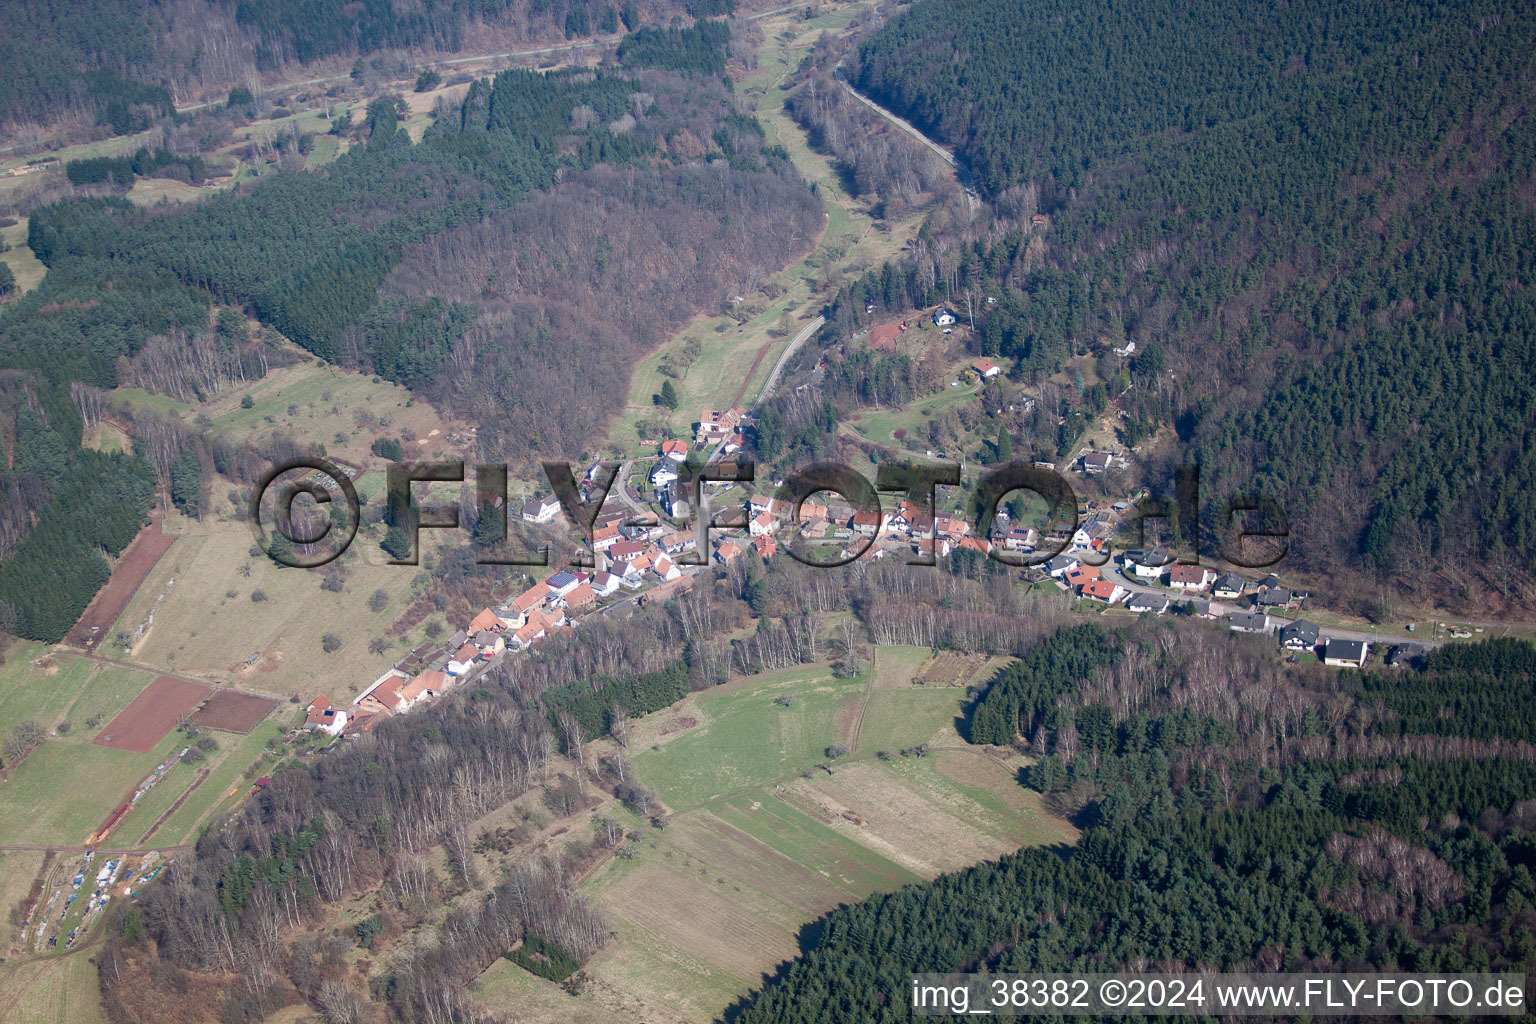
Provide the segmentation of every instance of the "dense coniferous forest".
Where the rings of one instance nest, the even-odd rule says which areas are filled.
[[[1504,707],[1445,697],[1482,689],[1528,695],[1536,676],[1536,646],[1507,639],[1433,654],[1425,671],[1344,672],[1335,687],[1322,669],[1256,671],[1244,642],[1227,636],[1195,636],[1161,627],[1114,642],[1124,653],[1051,702],[1031,746],[1041,758],[1026,780],[1087,826],[1074,850],[1026,850],[830,914],[814,931],[813,947],[726,1016],[739,1022],[878,1022],[910,1019],[904,1001],[912,972],[1032,972],[1212,969],[1226,971],[1528,971],[1536,954],[1536,886],[1531,871],[1536,755],[1528,716],[1507,717]],[[1080,627],[1058,634],[1019,664],[1076,656],[1090,662],[1108,637]],[[1031,698],[1018,691],[1011,670],[993,685],[1012,688],[1010,702],[1027,715]]]
[[[918,2],[870,37],[848,62],[857,85],[956,148],[995,210],[995,226],[976,226],[896,271],[896,304],[992,294],[1000,301],[982,317],[982,349],[1012,358],[1019,376],[1053,372],[1067,356],[1133,341],[1162,348],[1167,364],[1128,397],[1135,438],[1172,423],[1217,490],[1258,489],[1282,501],[1293,521],[1291,555],[1310,567],[1351,567],[1422,587],[1441,569],[1459,598],[1482,601],[1490,584],[1511,597],[1510,571],[1530,572],[1536,535],[1531,372],[1536,304],[1529,178],[1536,142],[1529,117],[1536,14],[1498,4],[1348,3],[1327,8],[1209,3],[1167,5]],[[864,305],[836,306],[856,323]]]
[[[627,66],[656,68],[698,74],[722,74],[725,68],[725,45],[729,39],[729,28],[721,22],[701,21],[688,28],[670,27],[666,29],[646,27],[629,34],[621,41],[618,51],[620,62]]]

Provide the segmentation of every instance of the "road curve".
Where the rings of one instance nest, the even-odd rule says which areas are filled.
[[[834,69],[834,76],[852,96],[922,144],[955,170],[957,180],[964,190],[971,212],[975,213],[980,208],[980,199],[972,184],[972,177],[966,167],[958,160],[953,151],[941,145],[924,134],[908,121],[882,106],[872,99],[860,92],[844,77],[839,63]]]
[[[789,360],[797,351],[826,321],[824,316],[819,315],[795,336],[777,360],[762,388],[755,404],[760,405],[772,396],[781,375]]]

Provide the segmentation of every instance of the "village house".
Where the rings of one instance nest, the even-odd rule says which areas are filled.
[[[848,523],[850,529],[854,534],[865,537],[872,537],[877,535],[881,532],[882,520],[881,513],[861,511],[853,514]]]
[[[1159,580],[1174,558],[1167,550],[1156,548],[1144,552],[1138,551],[1127,551],[1123,559],[1124,565],[1132,571],[1133,575],[1141,579]]]
[[[914,539],[913,551],[925,562],[948,556],[954,547],[946,537]]]
[[[1289,590],[1276,586],[1260,586],[1256,594],[1255,602],[1258,607],[1263,609],[1282,608],[1289,607],[1293,601],[1293,595]]]
[[[1112,453],[1100,452],[1090,452],[1085,455],[1082,460],[1084,471],[1089,475],[1097,475],[1103,473],[1112,465],[1114,457]]]
[[[1245,589],[1244,581],[1234,573],[1228,572],[1220,576],[1214,583],[1213,596],[1219,599],[1240,599]]]
[[[742,409],[735,408],[725,411],[703,410],[696,431],[696,443],[703,445],[711,445],[726,439],[736,432],[744,413]]]
[[[935,311],[932,317],[933,324],[938,327],[946,327],[955,324],[957,320],[956,316],[952,310],[942,307]]]
[[[1038,532],[1031,528],[1012,527],[1002,538],[1002,544],[1005,549],[1014,551],[1025,550],[1033,550],[1038,540]]]
[[[681,519],[687,517],[690,511],[690,501],[685,488],[680,482],[676,481],[657,493],[656,500],[664,514],[674,519]]]
[[[424,671],[399,688],[398,693],[399,700],[394,713],[403,713],[419,703],[430,701],[448,690],[453,684],[447,673],[434,669]]]
[[[766,560],[774,556],[777,552],[777,546],[773,537],[767,533],[755,538],[751,543],[750,547],[761,559]]]
[[[678,578],[683,574],[665,555],[658,555],[651,564],[650,571],[656,575],[660,582],[669,582]]]
[[[1048,576],[1060,579],[1068,573],[1078,568],[1081,563],[1078,558],[1068,555],[1057,555],[1044,564],[1044,569]]]
[[[391,669],[383,674],[352,701],[358,712],[380,714],[393,714],[400,703],[400,689],[411,678],[398,669]]]
[[[499,631],[485,629],[477,631],[471,636],[471,641],[484,657],[494,657],[502,652],[505,647],[505,639]]]
[[[970,525],[964,518],[941,516],[936,517],[934,525],[936,534],[954,539],[969,534]]]
[[[597,596],[590,582],[585,581],[561,598],[565,608],[571,611],[581,611],[595,606]]]
[[[906,531],[912,538],[921,540],[931,539],[935,536],[934,519],[924,514],[914,512],[907,515]]]
[[[625,540],[613,545],[608,552],[610,558],[617,562],[624,561],[631,561],[643,553],[645,547],[641,542]]]
[[[1093,579],[1081,587],[1078,592],[1081,597],[1098,601],[1112,605],[1125,599],[1130,592],[1124,587],[1105,579]]]
[[[1230,631],[1261,634],[1266,634],[1272,631],[1272,623],[1268,615],[1263,613],[1251,613],[1237,612],[1228,617]]]
[[[688,443],[680,439],[670,439],[663,442],[660,449],[660,454],[663,459],[676,463],[680,463],[686,460],[689,447]]]
[[[549,592],[548,587],[543,584],[536,583],[512,600],[507,608],[512,614],[511,628],[520,628],[526,624],[528,614],[547,599]]]
[[[775,532],[779,526],[779,521],[767,512],[756,515],[749,524],[749,535],[755,537]]]
[[[1001,374],[1002,370],[1000,366],[991,360],[983,358],[979,358],[971,364],[971,368],[975,371],[978,376],[984,380],[993,378]]]
[[[1069,587],[1077,589],[1096,579],[1101,578],[1097,567],[1090,565],[1080,564],[1065,573],[1063,578]]]
[[[722,565],[730,565],[742,554],[741,548],[731,541],[725,540],[717,546],[714,557],[717,562]]]
[[[658,489],[665,487],[678,479],[678,464],[669,459],[659,459],[654,465],[649,476],[649,481],[652,487]]]
[[[697,540],[693,533],[680,531],[666,535],[660,540],[658,545],[662,552],[670,556],[675,556],[689,550],[696,550]]]
[[[521,510],[521,515],[524,521],[535,523],[546,523],[551,521],[559,514],[560,508],[558,500],[552,495],[535,498],[531,498],[523,503]]]
[[[470,643],[466,643],[451,656],[446,664],[446,674],[457,677],[464,675],[470,671],[480,654],[480,650],[474,645]]]
[[[1363,667],[1369,651],[1369,644],[1363,641],[1328,638],[1324,650],[1324,663],[1329,666],[1359,668]]]
[[[1189,565],[1175,565],[1170,569],[1168,585],[1173,589],[1184,591],[1202,591],[1217,577],[1215,571],[1205,567]]]
[[[1297,620],[1281,628],[1279,635],[1280,647],[1290,651],[1312,651],[1319,643],[1319,628],[1314,624],[1305,620]]]
[[[333,737],[340,735],[345,728],[348,721],[348,715],[345,710],[334,707],[328,698],[319,695],[306,707],[306,718],[303,729],[323,732]]]
[[[1170,605],[1169,599],[1166,595],[1137,593],[1131,596],[1127,603],[1127,607],[1130,611],[1142,614],[1150,613],[1156,615],[1160,615],[1166,612]]]
[[[582,584],[586,578],[584,574],[564,572],[560,572],[551,576],[545,581],[545,585],[553,596],[563,597]],[[637,549],[641,546],[636,544]],[[620,546],[616,544],[615,549]]]
[[[599,571],[593,577],[590,586],[597,597],[608,597],[617,591],[621,585],[619,579],[609,572]]]
[[[495,631],[503,627],[500,617],[489,608],[485,608],[472,619],[466,631],[469,635],[484,631]]]

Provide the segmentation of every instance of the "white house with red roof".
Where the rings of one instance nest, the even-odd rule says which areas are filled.
[[[332,705],[328,698],[321,696],[314,699],[306,709],[306,720],[303,727],[307,730],[320,731],[334,737],[340,735],[345,728],[348,718],[347,712]]]

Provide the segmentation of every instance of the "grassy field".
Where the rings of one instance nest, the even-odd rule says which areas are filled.
[[[197,202],[221,191],[223,186],[199,186],[171,179],[157,178],[138,178],[128,192],[127,199],[141,206],[148,206],[164,202],[169,203]]]
[[[575,998],[563,991],[558,984],[536,976],[502,957],[470,984],[469,994],[488,1005],[516,1007],[521,1020],[567,1021],[571,1024],[629,1024],[633,1019],[592,1000]]]
[[[66,720],[74,727],[63,739],[68,741],[91,740],[99,730],[86,727],[86,719],[99,715],[103,725],[127,704],[153,678],[151,674],[117,666],[109,666],[71,654],[50,652],[46,645],[19,641],[7,651],[5,663],[0,669],[0,733],[7,733],[22,719],[34,716],[49,732]]]
[[[51,957],[14,965],[0,965],[0,1024],[97,1024],[106,1020],[100,1001],[97,969],[89,953],[82,951],[65,956]]]
[[[979,389],[975,386],[951,388],[947,386],[943,392],[920,397],[902,407],[864,414],[852,422],[856,430],[870,439],[882,442],[891,442],[895,431],[904,430],[920,440],[926,440],[929,420],[951,408],[957,409],[968,401],[975,401],[974,396]]]
[[[195,770],[210,769],[207,777],[184,803],[147,839],[145,834],[185,791],[195,778],[194,769],[177,765],[178,780],[156,804],[153,810],[147,807],[136,808],[133,819],[122,832],[125,841],[141,846],[163,848],[192,842],[205,821],[232,807],[249,789],[244,773],[261,758],[267,740],[282,734],[295,715],[290,704],[282,704],[265,720],[244,737],[216,733],[222,749]],[[167,785],[163,783],[140,803],[146,803]]]
[[[732,681],[635,722],[630,739],[635,775],[656,790],[670,811],[665,830],[643,829],[635,859],[606,861],[583,885],[613,917],[618,940],[587,965],[590,987],[580,1000],[636,1020],[682,1023],[712,1018],[782,961],[799,953],[804,926],[834,907],[1030,845],[1073,841],[1072,826],[1049,815],[1015,777],[1024,760],[1015,754],[1002,758],[962,743],[954,728],[965,690],[912,683],[930,653],[926,648],[881,648],[869,673],[857,680],[835,680],[826,668],[809,666]],[[859,736],[855,755],[822,771],[825,745]],[[877,759],[874,750],[907,748],[930,742],[930,756]],[[784,695],[794,698],[788,708],[773,701]]]
[[[736,790],[802,771],[826,760],[825,749],[832,744],[850,739],[845,723],[863,701],[863,680],[836,680],[826,666],[808,666],[765,675],[690,697],[682,714],[697,716],[700,724],[633,756],[636,772],[659,791],[671,810],[698,805]],[[788,708],[772,702],[782,695],[794,699]]]
[[[17,286],[17,294],[22,294],[36,287],[42,281],[47,269],[36,257],[26,243],[28,228],[28,218],[20,217],[16,224],[0,229],[0,236],[10,248],[0,258],[9,265]]]
[[[0,930],[0,954],[8,958],[20,952],[19,929],[12,924],[11,913],[19,907],[27,906],[32,884],[40,872],[46,856],[43,851],[0,851]]]
[[[369,640],[383,636],[410,601],[416,569],[388,565],[377,545],[361,537],[339,562],[346,574],[343,592],[323,592],[321,573],[277,566],[268,559],[250,556],[253,539],[245,523],[208,518],[201,522],[182,520],[184,534],[152,571],[128,605],[112,632],[133,634],[153,611],[154,621],[133,649],[133,659],[279,696],[297,692],[306,700],[319,693],[347,700],[404,652],[398,645],[381,654],[369,653]],[[322,652],[322,637],[329,632],[341,637],[342,647],[332,654]],[[389,598],[382,612],[373,612],[367,603],[376,590],[383,590]],[[254,666],[244,666],[247,656],[259,651],[262,656]],[[260,593],[265,599],[253,602],[251,594]],[[108,650],[120,650],[112,641]]]
[[[243,388],[232,389],[196,409],[212,419],[214,432],[232,439],[248,439],[280,428],[305,441],[324,444],[329,454],[356,462],[373,461],[368,451],[373,441],[380,436],[400,438],[407,430],[418,440],[404,444],[406,456],[421,457],[444,451],[451,428],[427,402],[413,398],[405,388],[372,377],[331,366],[319,365],[305,353],[303,362],[273,372]],[[242,408],[242,400],[249,395],[253,407]],[[369,416],[365,426],[359,425],[361,415]]]
[[[48,651],[43,645],[22,643],[13,646],[0,673],[0,734],[8,733],[20,719],[35,717],[51,734],[0,782],[0,834],[8,844],[81,844],[153,768],[187,743],[186,737],[174,730],[149,752],[139,753],[95,745],[94,736],[154,678],[153,672],[102,663],[68,653]],[[267,739],[281,732],[294,714],[286,703],[247,736],[217,733],[221,749],[200,765],[178,764],[140,800],[113,838],[133,845],[184,795],[205,769],[211,772],[148,842],[154,847],[179,845],[214,805],[226,805],[224,794],[259,756]],[[56,731],[65,720],[72,724],[66,733]]]
[[[80,844],[102,824],[113,808],[130,796],[134,787],[152,769],[185,743],[185,737],[173,731],[146,754],[94,745],[83,733],[45,741],[21,762],[0,789],[0,834],[13,844]]]

